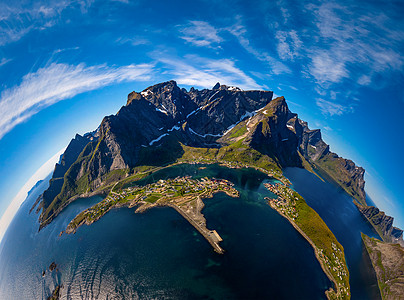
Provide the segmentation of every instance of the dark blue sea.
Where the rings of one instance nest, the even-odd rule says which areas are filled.
[[[81,226],[75,235],[58,235],[79,212],[101,200],[98,196],[79,200],[69,205],[49,226],[38,232],[38,214],[28,212],[38,196],[47,186],[46,182],[37,187],[24,202],[9,228],[0,246],[0,299],[47,299],[56,285],[62,285],[61,299],[325,299],[324,293],[332,284],[323,273],[310,245],[296,231],[290,224],[267,205],[263,197],[272,195],[262,185],[272,179],[254,170],[232,170],[214,165],[201,170],[197,165],[182,165],[159,171],[140,182],[144,184],[164,178],[189,175],[199,179],[204,176],[229,179],[241,193],[241,198],[233,198],[217,193],[213,198],[204,200],[206,205],[203,210],[209,229],[216,229],[224,240],[221,245],[226,251],[224,255],[217,254],[205,239],[180,215],[171,208],[154,208],[141,214],[135,214],[133,209],[126,208],[114,209],[90,226]],[[288,169],[286,175],[292,180],[294,188],[306,198],[309,204],[319,212],[344,247],[351,275],[351,285],[354,295],[353,299],[376,299],[375,279],[370,270],[369,263],[364,255],[359,232],[375,236],[370,227],[361,217],[347,195],[336,187],[298,169]],[[54,261],[58,268],[51,273],[48,269],[42,278],[42,273]]]

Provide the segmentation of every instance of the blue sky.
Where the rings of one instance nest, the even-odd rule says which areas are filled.
[[[2,216],[19,191],[35,172],[68,143],[77,132],[81,134],[96,129],[104,115],[115,114],[126,101],[127,94],[133,90],[139,91],[157,82],[173,79],[182,87],[211,88],[217,82],[247,89],[266,89],[285,96],[291,109],[308,122],[310,127],[322,129],[324,140],[340,155],[351,159],[366,169],[366,190],[379,207],[396,218],[395,224],[404,228],[404,196],[401,171],[404,166],[403,146],[404,80],[404,6],[401,1],[253,1],[143,1],[101,1],[93,0],[15,1],[3,0],[0,4],[0,179],[0,216]]]

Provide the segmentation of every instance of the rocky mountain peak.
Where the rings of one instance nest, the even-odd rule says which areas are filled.
[[[296,115],[290,112],[284,97],[273,98],[273,92],[256,90],[244,91],[236,87],[217,84],[211,89],[200,90],[192,88],[188,91],[177,86],[176,81],[168,81],[148,87],[141,92],[132,91],[128,96],[127,104],[121,108],[117,114],[105,117],[98,130],[83,137],[77,135],[67,149],[60,164],[55,170],[50,187],[44,194],[42,220],[50,220],[58,213],[54,208],[62,205],[73,196],[95,190],[108,183],[111,178],[119,179],[135,168],[143,163],[152,164],[160,159],[152,156],[157,152],[166,157],[168,162],[176,161],[183,150],[179,143],[189,147],[208,148],[222,148],[240,141],[246,151],[254,150],[261,155],[269,156],[277,167],[302,166],[302,157],[307,160],[306,164],[324,168],[326,173],[340,184],[344,186],[353,197],[363,198],[363,169],[357,167],[350,161],[340,158],[336,154],[328,152],[328,145],[322,142],[320,130],[310,130],[305,123],[300,121]],[[108,177],[113,173],[117,177]]]
[[[175,90],[179,90],[179,88],[176,82],[177,81],[171,80],[170,81],[159,83],[155,85],[149,87],[143,90],[142,93],[145,92],[149,91],[153,93],[160,94],[165,93],[163,92],[170,93]]]
[[[153,105],[157,111],[161,113],[171,117],[177,121],[184,119],[185,115],[191,111],[196,108],[196,104],[192,101],[185,89],[180,89],[175,81],[171,79],[171,81],[160,83],[149,87],[142,91],[140,94],[143,98]]]
[[[285,118],[285,120],[289,117],[289,113],[290,113],[288,106],[284,97],[283,96],[273,99],[267,106],[267,107],[272,113],[273,114],[279,117],[281,116]]]
[[[141,94],[134,91],[129,94],[128,95],[127,100],[127,104],[126,104],[127,106],[131,104],[132,102],[136,100],[140,100],[142,97],[142,95]]]

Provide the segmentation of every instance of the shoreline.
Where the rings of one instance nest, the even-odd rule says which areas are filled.
[[[222,254],[226,251],[218,245],[223,240],[218,233],[214,230],[204,229],[202,226],[198,225],[196,221],[178,206],[171,204],[161,204],[157,203],[149,205],[149,203],[139,203],[133,206],[132,203],[126,203],[124,204],[119,204],[115,206],[109,208],[106,213],[113,209],[117,209],[125,207],[132,208],[138,206],[135,210],[135,213],[143,213],[152,208],[157,207],[169,207],[174,209],[196,229],[208,242],[214,249],[214,251],[220,254]],[[89,222],[85,218],[74,228],[70,227],[70,223],[64,231],[60,232],[59,237],[64,233],[67,234],[75,234],[78,228],[85,224],[88,226],[99,220],[102,216]],[[202,213],[199,214],[203,217],[205,216]]]
[[[116,185],[114,185],[109,194],[104,200],[85,210],[78,214],[68,225],[65,230],[60,233],[61,236],[64,233],[68,234],[75,233],[78,228],[83,225],[90,225],[97,221],[109,211],[114,208],[125,207],[136,207],[135,213],[142,213],[154,207],[172,207],[199,232],[204,237],[217,253],[222,254],[226,251],[218,245],[223,240],[216,231],[208,229],[206,225],[206,220],[204,216],[201,212],[205,205],[202,199],[212,198],[215,193],[222,192],[231,197],[239,197],[239,193],[236,189],[232,188],[233,184],[223,179],[204,180],[198,181],[186,177],[180,178],[178,177],[166,185],[163,180],[146,186],[140,189],[140,194],[135,191],[136,197],[131,196],[131,187],[126,191],[114,192],[113,189]],[[179,183],[182,184],[188,188],[192,185],[194,189],[192,194],[186,195],[189,190],[184,194],[179,197],[162,196],[167,189],[172,190],[174,186]],[[158,193],[163,193],[155,203],[144,201],[144,198],[156,189]],[[133,197],[127,200],[126,197]]]
[[[374,262],[371,257],[370,249],[369,249],[366,241],[365,240],[365,236],[362,232],[361,235],[362,242],[365,247],[366,253],[369,259],[377,280],[377,284],[378,290],[380,294],[381,299],[382,297],[382,290],[381,283],[378,277],[377,276],[376,267],[377,267],[374,263]]]
[[[222,254],[226,251],[224,249],[220,247],[218,243],[222,241],[221,237],[217,234],[216,230],[210,230],[206,228],[206,231],[204,230],[191,218],[179,207],[175,205],[168,205],[168,207],[172,207],[173,208],[180,214],[205,238],[214,249],[214,251],[220,254]],[[214,233],[216,233],[218,237],[216,242],[213,238],[213,237],[209,235],[205,232],[208,231],[214,235]]]
[[[279,176],[276,175],[270,171],[258,166],[251,165],[233,166],[231,162],[227,161],[223,161],[217,160],[209,162],[191,162],[184,160],[180,160],[173,163],[157,167],[153,167],[146,171],[136,173],[129,176],[107,186],[101,186],[96,190],[89,193],[85,193],[78,195],[73,196],[64,203],[50,216],[45,220],[41,220],[43,211],[41,213],[38,219],[39,227],[38,232],[44,228],[48,225],[70,204],[76,200],[80,198],[93,197],[91,196],[101,195],[108,196],[110,192],[113,192],[114,188],[119,182],[124,181],[133,176],[142,175],[149,175],[161,170],[175,166],[180,165],[210,165],[214,164],[231,169],[244,168],[246,169],[251,168],[261,172],[270,177],[280,181],[288,186],[292,183],[285,177],[283,175]],[[112,185],[108,192],[107,188]],[[38,197],[42,199],[42,195]]]
[[[330,292],[334,291],[337,295],[337,297],[341,294],[339,290],[338,285],[334,277],[332,276],[317,252],[317,248],[313,241],[309,238],[305,232],[292,220],[286,215],[279,211],[275,205],[272,205],[272,201],[268,200],[268,204],[283,217],[287,219],[292,226],[300,233],[303,238],[307,240],[313,249],[317,260],[319,262],[322,269],[325,274],[332,283],[333,283],[334,287],[331,287],[325,292],[327,299],[331,299],[329,295]]]
[[[106,196],[110,193],[104,190],[97,190],[99,191],[94,191],[90,193],[88,193],[77,195],[72,197],[68,200],[60,207],[55,211],[56,215],[54,214],[43,222],[41,220],[41,215],[38,220],[40,224],[38,231],[39,232],[53,221],[62,211],[64,209],[70,204],[76,200],[83,198],[94,197],[92,196],[102,195]]]

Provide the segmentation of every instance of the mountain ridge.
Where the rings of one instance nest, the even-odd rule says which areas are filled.
[[[266,166],[282,177],[280,170],[286,166],[312,168],[325,173],[359,202],[365,203],[364,190],[363,169],[355,165],[352,161],[344,159],[329,151],[329,146],[323,141],[319,130],[310,130],[305,122],[289,110],[284,96],[273,99],[273,91],[244,91],[236,87],[216,84],[213,89],[199,90],[192,88],[188,91],[177,86],[176,81],[169,81],[150,86],[139,93],[134,91],[129,94],[125,105],[114,115],[106,116],[96,131],[83,136],[77,135],[70,143],[62,157],[61,164],[56,165],[49,187],[42,196],[40,221],[42,227],[48,223],[69,203],[81,195],[86,195],[99,191],[134,173],[136,168],[155,163],[160,159],[162,163],[175,162],[191,149],[202,149],[198,155],[203,152],[216,153],[215,159],[238,160],[264,158]],[[152,153],[158,153],[157,157],[151,158]]]
[[[399,228],[393,226],[394,218],[385,214],[382,210],[381,212],[377,207],[372,206],[362,205],[356,202],[354,202],[358,209],[365,218],[374,228],[379,235],[382,240],[387,243],[397,243],[404,247],[403,235],[403,231]]]

